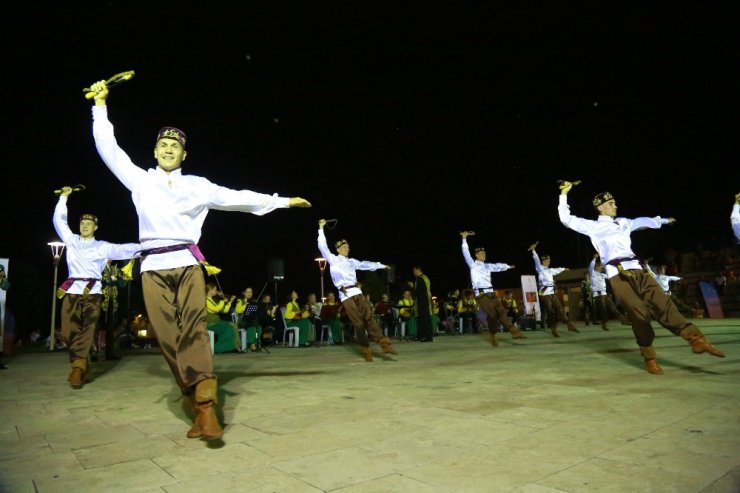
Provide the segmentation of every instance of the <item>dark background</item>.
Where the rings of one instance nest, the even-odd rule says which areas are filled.
[[[129,194],[98,158],[91,135],[90,101],[83,98],[82,88],[124,70],[136,70],[134,79],[111,90],[108,112],[121,147],[142,167],[154,166],[152,151],[157,130],[166,124],[182,128],[190,136],[184,170],[225,186],[306,198],[314,204],[312,209],[279,210],[265,216],[211,211],[199,245],[211,263],[224,268],[218,279],[227,293],[237,293],[250,284],[259,292],[268,279],[269,258],[283,259],[286,280],[278,286],[281,300],[294,287],[302,295],[319,289],[315,222],[322,216],[340,220],[328,239],[348,238],[352,257],[395,265],[398,283],[410,279],[412,262],[424,264],[435,295],[469,284],[469,274],[460,252],[460,229],[476,230],[470,246],[486,246],[489,261],[515,264],[518,269],[493,276],[494,287],[518,287],[520,275],[535,272],[526,247],[539,239],[539,253],[551,253],[553,266],[584,267],[594,251],[586,239],[560,225],[557,215],[557,179],[584,180],[569,196],[574,214],[595,218],[590,202],[594,194],[608,189],[616,196],[621,215],[676,217],[676,225],[633,235],[637,255],[659,259],[667,249],[718,248],[733,242],[728,214],[740,185],[738,166],[739,8],[724,2],[621,4],[612,6],[459,6],[459,2],[434,2],[374,7],[358,2],[331,3],[213,2],[199,9],[180,2],[110,2],[97,3],[63,2],[6,6],[0,19],[4,54],[3,210],[0,256],[10,257],[8,300],[21,326],[47,326],[54,270],[47,242],[56,238],[51,221],[57,187],[84,183],[88,189],[69,198],[72,230],[80,213],[90,211],[100,216],[98,238],[117,243],[137,240],[137,219]]]

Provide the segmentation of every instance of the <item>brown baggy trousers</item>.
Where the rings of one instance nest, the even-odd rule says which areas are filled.
[[[498,331],[499,323],[512,333],[516,331],[516,329],[509,320],[506,309],[498,296],[494,293],[481,293],[475,298],[479,305],[485,311],[487,318],[487,323],[490,333],[494,334]]]
[[[189,394],[200,381],[216,377],[213,368],[213,357],[210,345],[210,339],[206,329],[206,300],[204,275],[200,265],[142,272],[142,289],[148,316],[158,341],[162,353],[183,393]]]
[[[670,331],[675,335],[679,335],[682,329],[691,325],[678,310],[669,297],[651,275],[640,269],[633,269],[609,278],[610,284],[616,297],[627,311],[632,322],[632,329],[639,346],[646,347],[652,345],[655,334],[650,322],[654,319],[662,326]]]
[[[552,329],[557,327],[559,321],[567,324],[569,320],[559,299],[556,293],[551,295],[540,295],[544,307],[547,315],[547,319],[548,327]]]
[[[61,321],[61,331],[62,339],[68,347],[70,361],[77,359],[87,359],[92,345],[101,310],[102,294],[83,295],[79,294],[66,294],[63,299],[60,317]]]
[[[357,332],[358,341],[362,347],[369,347],[369,341],[376,342],[383,336],[381,330],[373,316],[371,308],[364,295],[358,294],[342,301],[342,307]]]

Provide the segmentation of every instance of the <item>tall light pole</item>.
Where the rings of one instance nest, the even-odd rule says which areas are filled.
[[[326,267],[327,261],[324,257],[321,257],[313,259],[318,263],[320,271],[321,291],[321,302],[323,303],[325,302],[324,289],[324,272]]]
[[[55,241],[47,243],[50,246],[53,257],[54,265],[54,278],[52,296],[51,327],[50,335],[49,350],[52,351],[55,349],[55,326],[56,304],[57,295],[56,297],[58,277],[58,266],[65,247],[63,242]]]

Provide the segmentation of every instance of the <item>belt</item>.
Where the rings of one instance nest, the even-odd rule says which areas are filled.
[[[83,290],[83,297],[86,296],[93,287],[97,281],[100,281],[100,279],[92,278],[74,278],[72,277],[65,280],[60,286],[57,290],[56,295],[59,299],[63,298],[69,288],[73,285],[75,281],[86,281],[87,283]]]
[[[143,250],[140,253],[141,257],[144,258],[149,255],[168,253],[170,252],[189,249],[195,244],[177,244],[173,245]]]
[[[339,290],[345,294],[346,294],[348,289],[355,288],[358,286],[355,284],[352,285],[348,285],[340,287]]]
[[[492,286],[488,286],[490,287],[476,288],[474,288],[474,291],[477,291],[479,294],[485,292],[484,290],[489,289],[493,290]]]
[[[205,269],[209,275],[215,275],[221,272],[221,269],[208,263],[199,248],[197,244],[191,243],[182,243],[184,244],[179,244],[142,250],[139,253],[142,259],[149,255],[168,253],[170,252],[188,249],[194,257]],[[125,279],[129,280],[132,278],[133,270],[133,266],[134,258],[125,266],[121,270]]]

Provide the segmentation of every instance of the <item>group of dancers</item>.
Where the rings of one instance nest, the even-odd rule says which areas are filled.
[[[163,127],[156,136],[153,152],[158,166],[147,170],[136,165],[118,145],[108,113],[109,90],[105,80],[91,84],[93,134],[99,157],[130,193],[138,215],[139,243],[115,244],[97,240],[98,218],[91,214],[82,214],[79,235],[72,233],[67,223],[66,203],[74,188],[63,187],[54,215],[54,226],[67,247],[68,278],[58,292],[64,298],[61,321],[63,337],[68,346],[71,367],[69,382],[74,389],[83,387],[89,374],[88,357],[101,302],[101,274],[107,261],[139,257],[143,295],[147,313],[164,357],[181,392],[191,402],[193,421],[186,437],[219,440],[224,432],[215,409],[218,402],[218,388],[206,322],[205,270],[210,267],[198,246],[204,221],[210,209],[247,212],[260,216],[282,208],[309,208],[312,203],[301,197],[290,198],[222,187],[202,177],[182,174],[182,165],[187,156],[187,135],[176,127]],[[563,182],[560,188],[559,218],[565,226],[589,237],[604,265],[612,289],[630,316],[632,327],[649,373],[662,374],[653,346],[652,319],[689,342],[693,351],[723,357],[694,324],[685,320],[651,275],[646,275],[630,246],[632,230],[658,228],[674,220],[657,217],[629,219],[616,217],[616,199],[607,191],[594,197],[593,204],[600,215],[595,221],[572,216],[566,199],[573,183]],[[346,238],[335,241],[333,254],[324,233],[325,219],[318,220],[318,247],[330,268],[331,279],[338,291],[343,310],[356,329],[362,356],[370,363],[374,358],[370,343],[378,344],[383,354],[397,354],[389,337],[383,335],[357,282],[356,271],[388,269],[388,265],[378,262],[360,261],[349,257],[350,246]],[[492,287],[491,274],[514,266],[486,262],[486,249],[478,247],[471,256],[467,240],[472,231],[462,231],[462,254],[470,270],[471,283],[479,305],[487,314],[491,346],[497,346],[496,331],[500,322],[516,340],[526,336],[507,319],[506,309]],[[549,267],[549,258],[538,258],[534,245],[530,248],[538,268],[543,300],[559,312],[552,279],[557,270]],[[733,208],[733,227],[740,236],[740,208]],[[572,332],[578,331],[571,322],[561,318]],[[551,325],[553,336],[558,336],[556,327]]]

